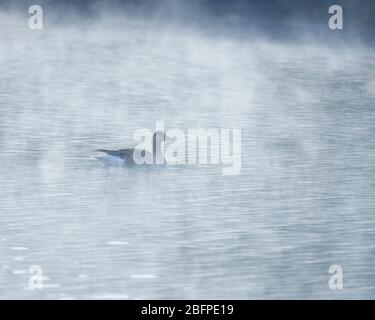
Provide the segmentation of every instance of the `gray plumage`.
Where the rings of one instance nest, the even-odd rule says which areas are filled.
[[[125,166],[129,167],[139,165],[134,159],[134,157],[139,157],[141,161],[140,162],[141,164],[143,159],[147,158],[146,164],[152,164],[161,163],[156,161],[156,155],[161,153],[161,142],[166,141],[167,138],[169,143],[172,140],[166,136],[164,132],[158,131],[153,134],[152,147],[152,154],[145,150],[133,148],[121,149],[117,150],[101,149],[96,150],[99,154],[94,157],[100,161],[107,166]]]

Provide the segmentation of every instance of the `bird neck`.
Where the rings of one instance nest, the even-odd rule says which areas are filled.
[[[164,157],[161,149],[161,145],[162,141],[157,141],[157,140],[155,137],[153,140],[153,163],[156,164],[164,164]]]

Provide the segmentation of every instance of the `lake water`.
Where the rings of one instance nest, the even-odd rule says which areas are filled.
[[[375,66],[373,49],[359,46],[337,46],[326,43],[281,42],[206,34],[197,30],[160,28],[144,23],[129,21],[119,23],[46,25],[43,31],[30,31],[25,20],[2,14],[0,21],[0,224],[0,299],[42,299],[123,298],[135,299],[282,298],[375,298],[375,107]],[[164,121],[166,129],[225,128],[242,130],[242,169],[239,175],[223,176],[221,166],[176,166],[153,170],[108,169],[92,158],[95,148],[126,148],[134,145],[133,134],[139,128],[154,129],[156,120]],[[331,290],[328,285],[330,265],[340,265],[344,271],[343,290]],[[42,289],[29,289],[29,268],[34,265],[42,267],[44,280]]]

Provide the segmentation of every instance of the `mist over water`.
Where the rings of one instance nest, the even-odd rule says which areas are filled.
[[[250,36],[221,34],[174,22],[170,24],[133,16],[112,13],[81,21],[69,16],[61,23],[46,19],[44,30],[36,32],[27,29],[27,15],[1,10],[0,18],[0,298],[53,298],[205,299],[218,298],[375,298],[374,243],[375,238],[374,129],[375,67],[373,48],[355,40],[349,45],[321,41],[279,40],[257,34]],[[213,128],[242,129],[242,167],[240,176],[222,176],[222,166],[174,166],[158,169],[103,168],[92,156],[97,148],[116,149],[134,146],[133,133],[140,128],[154,129],[156,120],[165,121],[166,129]],[[330,265],[341,265],[344,270],[344,291],[331,291],[328,286]],[[28,289],[29,267],[40,264],[45,278],[43,290]]]

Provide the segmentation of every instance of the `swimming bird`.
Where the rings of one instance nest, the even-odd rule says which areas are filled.
[[[156,131],[153,135],[152,146],[153,149],[151,153],[145,150],[136,148],[121,149],[117,150],[99,149],[96,150],[99,154],[93,157],[100,161],[107,166],[121,166],[130,167],[140,165],[164,164],[165,160],[163,154],[161,150],[161,142],[169,143],[171,140],[164,132],[160,131]]]

